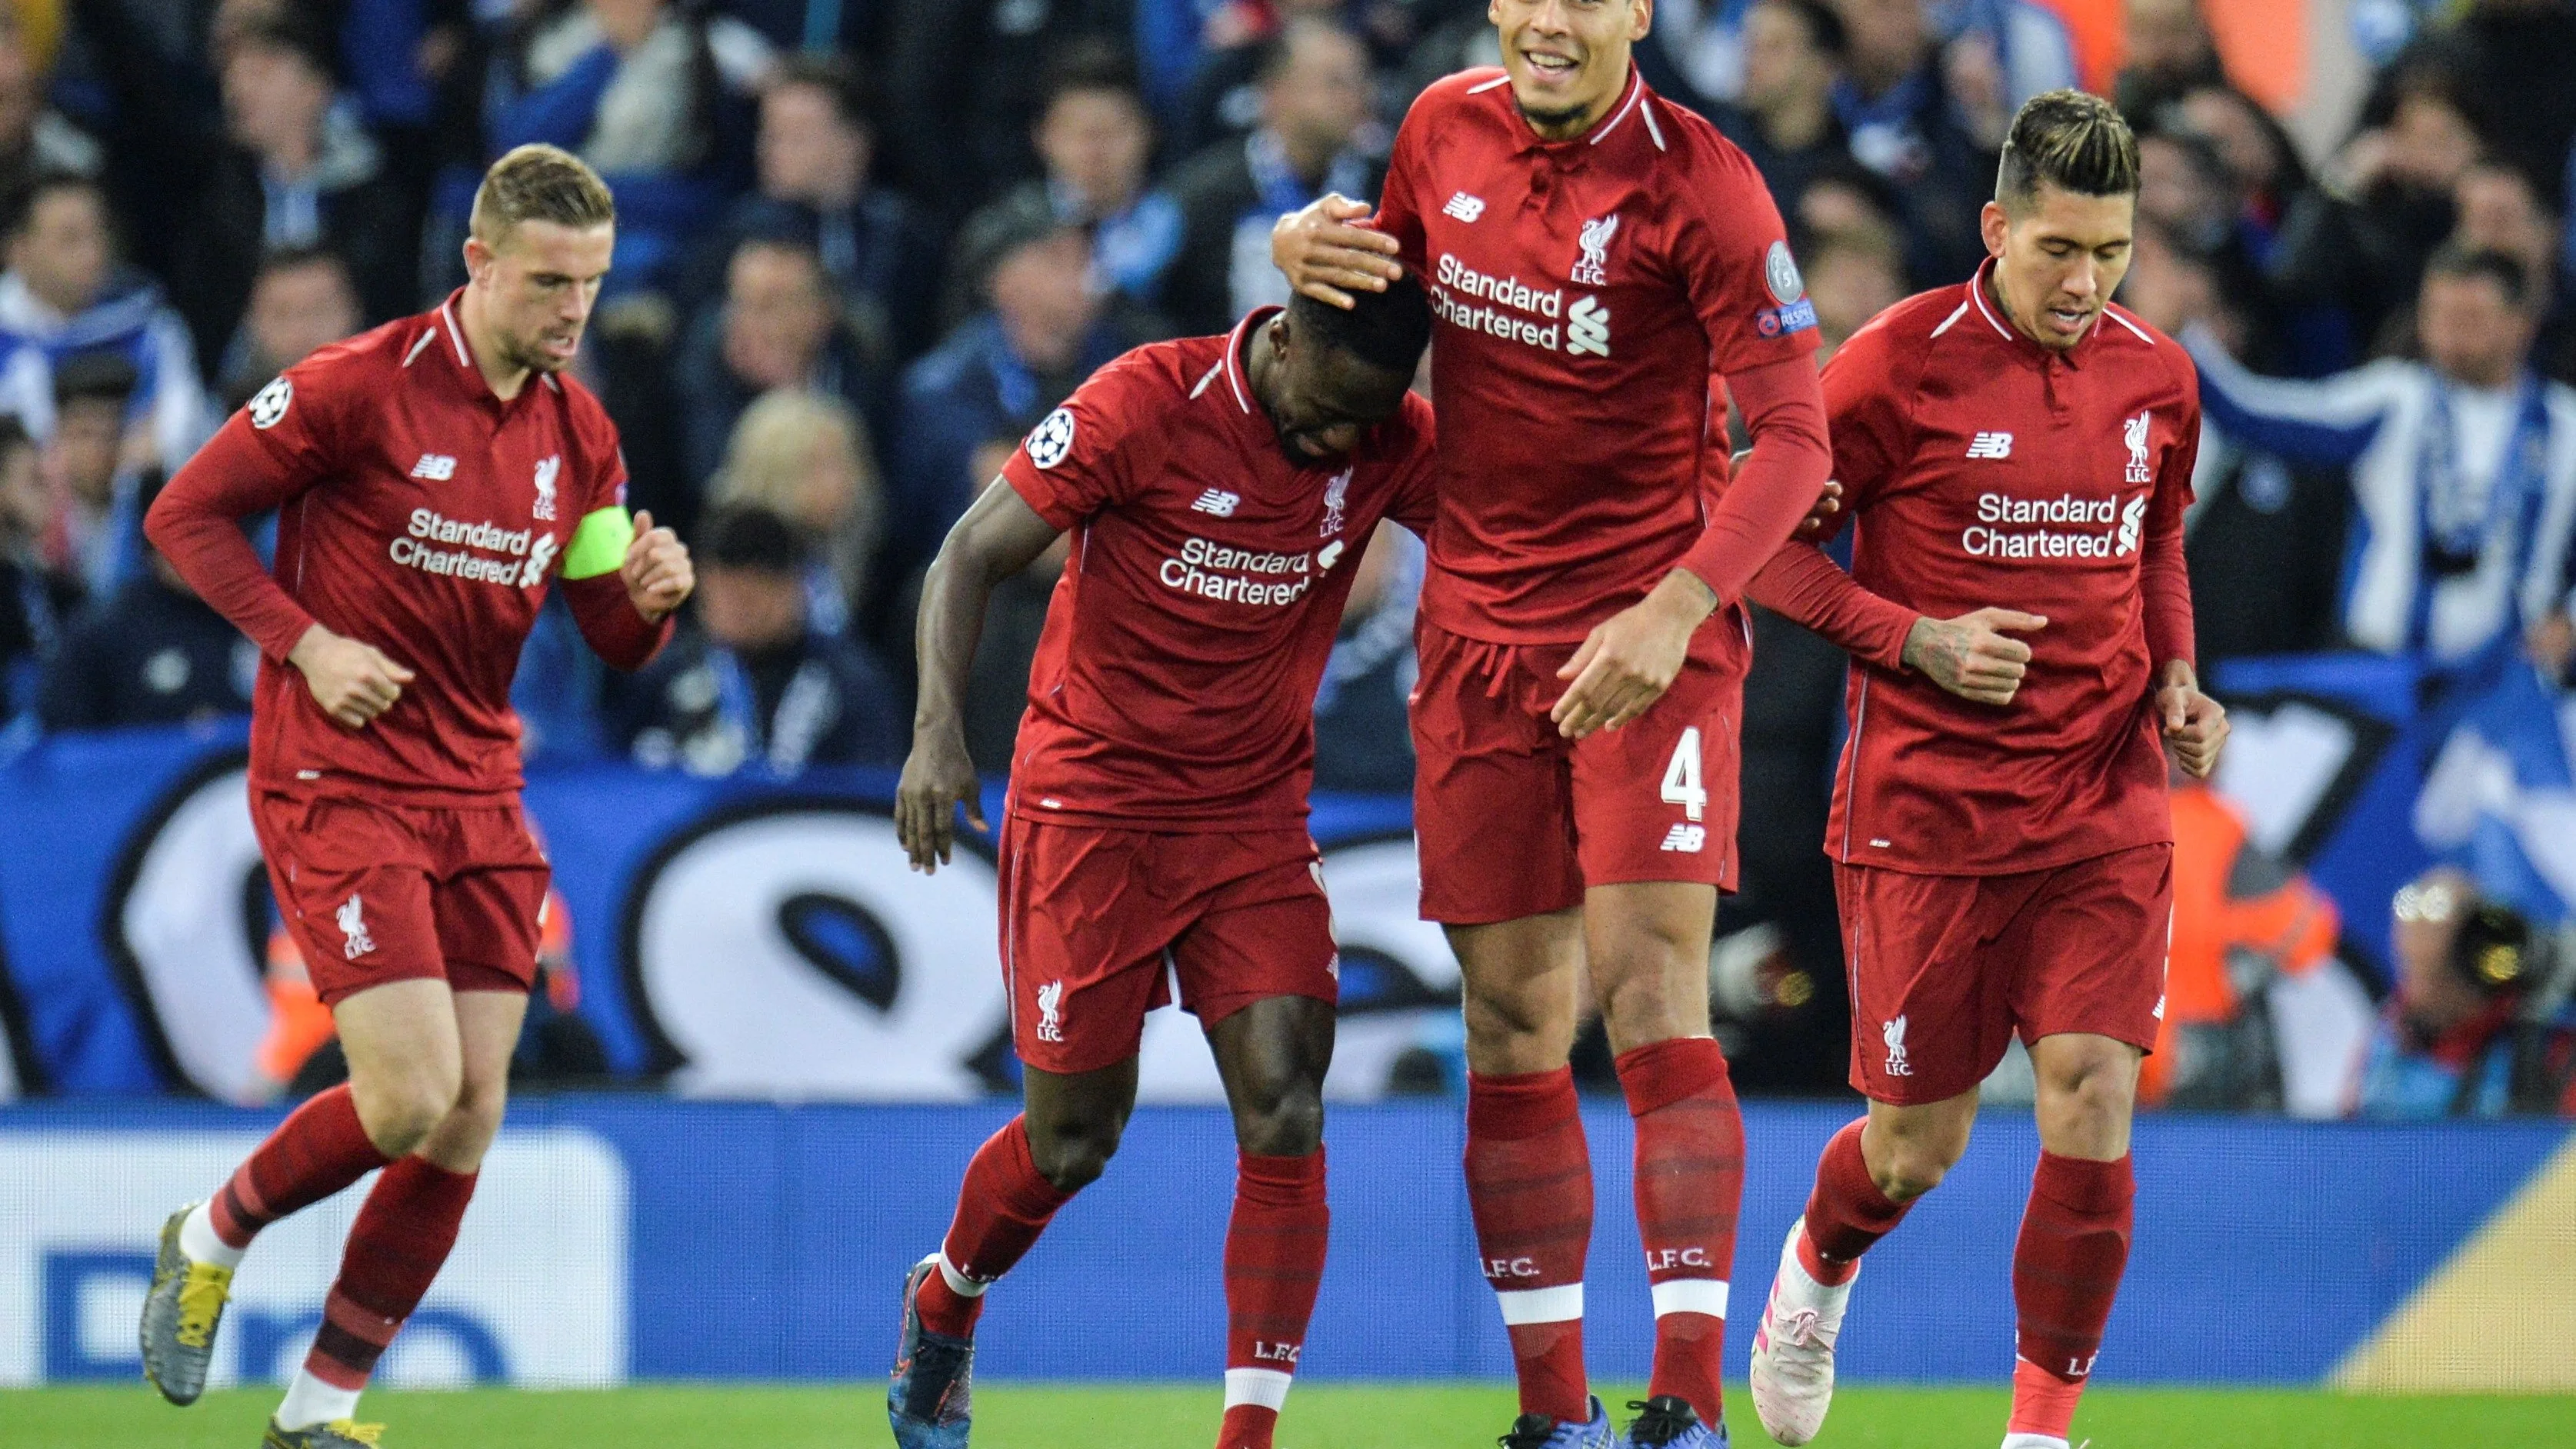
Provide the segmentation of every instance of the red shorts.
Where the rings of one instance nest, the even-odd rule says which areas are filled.
[[[1906,1106],[1946,1100],[1977,1088],[2000,1061],[2016,1030],[2026,1043],[2064,1032],[2098,1034],[2151,1051],[2161,1018],[2172,909],[2172,846],[2155,843],[2046,870],[1997,876],[1936,876],[1837,863],[1835,873],[1847,955],[1853,1028],[1850,1085],[1873,1100]]]
[[[1138,1053],[1145,1013],[1170,1001],[1175,977],[1181,1005],[1208,1026],[1262,998],[1287,995],[1337,1001],[1339,966],[1317,850],[1302,829],[1228,833],[1163,833],[1011,818],[1004,823],[999,850],[1001,948],[1016,1048],[1025,1065],[1066,1075],[1104,1068]]]
[[[276,900],[321,1000],[326,1006],[371,987],[405,979],[444,979],[455,991],[529,991],[534,980],[542,910],[551,871],[516,802],[465,808],[428,807],[350,798],[263,791],[253,793],[252,816]]]
[[[1576,651],[1571,644],[1506,645],[1462,638],[1425,619],[1416,630],[1421,674],[1410,703],[1417,762],[1414,802],[1424,919],[1463,925],[1516,919],[1578,906],[1586,886],[1644,882],[1692,882],[1734,888],[1741,695],[1750,652],[1741,615],[1730,610],[1699,629],[1680,677],[1641,717],[1578,742],[1562,737],[1548,714],[1567,686],[1555,673]]]

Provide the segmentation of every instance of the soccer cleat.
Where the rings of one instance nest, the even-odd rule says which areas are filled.
[[[919,1262],[907,1275],[902,1297],[903,1317],[898,1359],[893,1369],[887,1402],[894,1439],[898,1449],[967,1449],[970,1431],[973,1342],[932,1332],[923,1325],[918,1311],[917,1296],[928,1275],[939,1271],[937,1253]]]
[[[152,1284],[144,1304],[139,1334],[146,1377],[172,1405],[192,1404],[205,1388],[214,1337],[227,1301],[234,1269],[188,1259],[180,1248],[181,1226],[195,1205],[191,1203],[168,1217],[162,1230]]]
[[[1589,1422],[1560,1421],[1536,1414],[1522,1414],[1510,1430],[1497,1441],[1501,1449],[1616,1449],[1606,1410],[1596,1397],[1590,1400],[1592,1416]]]
[[[1832,1287],[1815,1282],[1798,1260],[1797,1245],[1803,1227],[1803,1216],[1790,1228],[1772,1289],[1754,1336],[1749,1380],[1752,1400],[1760,1423],[1780,1446],[1809,1444],[1820,1431],[1830,1405],[1834,1384],[1834,1350],[1850,1294],[1850,1282]]]
[[[1660,1395],[1641,1401],[1630,1401],[1626,1407],[1640,1412],[1614,1449],[1728,1449],[1729,1439],[1722,1421],[1714,1430],[1700,1421],[1690,1403],[1676,1396]]]
[[[385,1425],[374,1423],[357,1423],[344,1419],[294,1430],[284,1429],[272,1418],[264,1434],[261,1449],[360,1449],[364,1446],[378,1446]]]

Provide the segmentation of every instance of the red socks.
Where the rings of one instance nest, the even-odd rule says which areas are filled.
[[[1571,1069],[1562,1067],[1548,1072],[1501,1076],[1469,1075],[1465,1176],[1485,1276],[1495,1291],[1513,1345],[1522,1411],[1580,1423],[1591,1417],[1582,1352],[1582,1284],[1593,1213],[1591,1169]]]
[[[323,1382],[350,1391],[362,1388],[382,1352],[426,1293],[453,1245],[476,1182],[476,1175],[454,1173],[418,1157],[404,1157],[387,1167],[360,1211],[345,1248],[341,1270],[326,1301],[324,1321],[305,1364],[306,1371]]]
[[[1721,1357],[1744,1165],[1743,1125],[1722,1048],[1712,1039],[1693,1037],[1655,1042],[1620,1055],[1614,1063],[1636,1125],[1635,1200],[1656,1312],[1656,1345],[1648,1394],[1678,1396],[1691,1404],[1705,1425],[1715,1427],[1722,1419]]]
[[[1806,1208],[1798,1249],[1801,1266],[1819,1283],[1833,1287],[1850,1281],[1864,1252],[1899,1224],[1912,1205],[1893,1202],[1874,1184],[1860,1146],[1866,1118],[1850,1122],[1833,1137],[1819,1160],[1815,1183]]]
[[[2042,1152],[2015,1253],[2014,1283],[2018,1322],[2015,1392],[2009,1432],[2067,1438],[2083,1382],[2090,1374],[2125,1265],[2132,1225],[2134,1181],[2130,1157],[2104,1163]]]
[[[347,1084],[316,1094],[293,1112],[235,1172],[209,1204],[209,1219],[218,1236],[233,1248],[246,1248],[262,1227],[336,1193],[389,1161],[366,1136]]]
[[[917,1303],[925,1328],[956,1339],[970,1336],[982,1305],[982,1287],[1000,1278],[1032,1247],[1055,1213],[1070,1197],[1036,1171],[1029,1146],[1024,1117],[1016,1116],[978,1149],[967,1169],[952,1224],[943,1245],[943,1270],[931,1273],[918,1292]],[[974,1290],[962,1291],[952,1272]]]
[[[1229,1322],[1224,1414],[1217,1449],[1271,1449],[1276,1421],[1296,1367],[1325,1266],[1329,1227],[1324,1153],[1321,1149],[1305,1157],[1281,1157],[1240,1154],[1236,1194],[1226,1245],[1224,1266]]]

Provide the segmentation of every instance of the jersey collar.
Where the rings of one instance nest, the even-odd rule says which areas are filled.
[[[1252,334],[1286,309],[1276,306],[1258,307],[1245,315],[1227,337],[1222,366],[1225,383],[1240,411],[1247,416],[1256,412],[1244,359]]]
[[[424,353],[436,353],[443,365],[438,369],[451,375],[467,399],[499,413],[507,413],[532,395],[540,387],[560,392],[562,384],[548,372],[536,371],[514,400],[501,400],[480,371],[461,323],[462,286],[452,291],[432,315],[432,332],[414,344],[406,363],[425,361]]]
[[[1509,88],[1508,72],[1478,89],[1490,88],[1508,115],[1517,153],[1542,152],[1566,169],[1580,169],[1592,156],[1595,150],[1612,137],[1634,131],[1646,135],[1659,153],[1667,148],[1662,126],[1654,114],[1653,92],[1632,60],[1625,89],[1610,111],[1588,131],[1566,140],[1552,140],[1539,135],[1521,112]]]
[[[2093,323],[2071,349],[2048,348],[2023,332],[2005,316],[1996,295],[1990,292],[1996,259],[1989,255],[1968,285],[1972,314],[1993,330],[2026,361],[2044,367],[2055,362],[2080,371],[2094,350],[2097,339],[2106,327],[2121,325],[2112,318],[2108,303]]]

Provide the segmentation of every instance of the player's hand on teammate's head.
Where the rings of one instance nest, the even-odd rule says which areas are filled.
[[[967,820],[980,832],[990,832],[981,810],[981,784],[960,732],[954,728],[917,730],[914,747],[902,769],[894,812],[898,835],[913,868],[929,875],[951,860],[958,806],[963,805]]]
[[[1330,193],[1276,221],[1272,236],[1272,258],[1295,291],[1327,304],[1347,309],[1353,306],[1352,291],[1382,291],[1403,273],[1395,258],[1400,246],[1391,235],[1360,224],[1373,214],[1370,205]]]
[[[302,673],[317,704],[336,722],[351,730],[360,729],[392,707],[416,674],[367,644],[337,634],[318,623],[311,625],[290,652],[287,661]]]
[[[2165,680],[2158,691],[2156,703],[2165,743],[2175,762],[2195,778],[2206,779],[2214,772],[2223,744],[2231,728],[2223,704],[2200,691],[2192,665],[2178,660],[2167,663]]]
[[[2032,656],[2030,645],[2006,632],[2033,632],[2047,627],[2047,617],[1998,608],[1987,608],[1950,620],[1916,619],[1902,650],[1903,664],[1928,676],[1942,689],[1970,701],[2001,706],[2013,702]]]
[[[635,515],[635,532],[621,564],[620,576],[636,609],[649,622],[658,622],[682,604],[694,588],[693,566],[687,549],[669,527],[655,527],[648,509]]]

